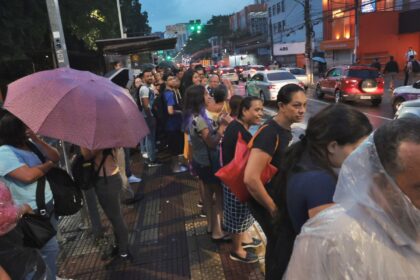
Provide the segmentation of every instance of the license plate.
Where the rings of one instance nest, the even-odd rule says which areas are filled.
[[[361,96],[360,99],[371,99],[371,96]]]

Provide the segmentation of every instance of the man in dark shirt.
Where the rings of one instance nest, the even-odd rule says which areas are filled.
[[[394,88],[394,81],[396,76],[399,72],[399,67],[397,62],[395,61],[393,56],[390,56],[390,60],[386,63],[383,74],[384,73],[386,75],[389,80],[389,86],[390,90],[393,90]]]

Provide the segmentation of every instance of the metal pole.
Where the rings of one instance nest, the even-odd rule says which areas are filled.
[[[311,68],[312,62],[311,58],[312,56],[312,39],[313,27],[310,12],[310,0],[305,0],[304,5],[304,12],[305,24],[306,32],[305,53],[305,59],[306,73],[310,84],[314,83],[313,82],[312,66]]]
[[[46,2],[48,13],[51,31],[53,36],[53,44],[55,52],[56,60],[58,64],[58,67],[69,67],[69,62],[65,40],[64,35],[59,7],[58,0],[46,0]],[[60,145],[62,149],[66,171],[70,173],[70,164],[68,158],[67,150],[66,145],[64,141],[60,140]]]
[[[351,62],[355,63],[358,59],[357,54],[359,43],[359,39],[360,19],[360,15],[359,0],[355,0],[355,29],[354,44],[353,57],[353,61]]]
[[[116,0],[117,4],[118,15],[119,21],[120,30],[121,38],[124,38],[123,26],[122,21],[121,12],[120,5],[120,1],[118,0]]]

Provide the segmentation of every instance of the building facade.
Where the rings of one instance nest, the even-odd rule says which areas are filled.
[[[166,26],[165,32],[164,33],[164,37],[167,38],[177,38],[177,42],[176,46],[175,51],[180,51],[184,46],[187,42],[189,37],[188,23],[177,23],[179,24],[170,25]]]
[[[274,59],[284,66],[294,66],[303,67],[304,63],[305,53],[306,31],[305,26],[303,1],[277,0],[269,0],[267,2],[269,19],[268,20],[270,36],[272,43],[272,54]],[[310,0],[310,6],[311,16],[313,23],[313,37],[312,48],[314,51],[318,49],[323,39],[323,21],[318,19],[322,16],[322,0]]]
[[[267,9],[265,4],[253,4],[245,7],[238,12],[233,14],[230,18],[230,29],[235,32],[242,32],[246,33],[247,32],[252,36],[261,34],[265,34],[268,32],[267,25],[267,20],[268,16]]]
[[[378,58],[382,65],[386,63],[392,54],[402,69],[405,64],[405,54],[409,46],[413,47],[418,53],[420,46],[420,1],[410,0],[385,0],[381,1],[367,0],[361,0],[358,11],[359,15],[359,39],[355,38],[357,26],[356,21],[355,0],[344,0],[341,1],[323,0],[324,39],[320,48],[325,52],[325,56],[328,66],[332,66],[342,64],[352,64],[357,56],[361,64],[371,64],[374,59]]]

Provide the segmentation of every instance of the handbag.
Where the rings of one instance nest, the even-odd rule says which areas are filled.
[[[236,145],[234,159],[226,165],[219,169],[215,174],[230,190],[238,199],[239,201],[243,203],[249,200],[251,196],[244,182],[244,176],[247,163],[249,159],[251,149],[255,138],[267,125],[263,125],[257,132],[253,137],[249,143],[247,143],[244,141],[240,132],[238,132],[238,139]],[[268,162],[261,175],[261,179],[264,184],[270,181],[273,176],[277,173],[277,168]],[[277,138],[275,150],[276,151],[279,144],[279,139]]]
[[[45,199],[44,192],[45,194],[45,184],[46,180],[44,176],[38,180],[36,192],[36,201],[38,209],[39,214],[27,214],[23,215],[19,221],[18,226],[19,230],[23,233],[23,242],[24,246],[41,249],[49,240],[55,236],[57,232],[53,226],[50,221],[50,216],[46,210]]]

